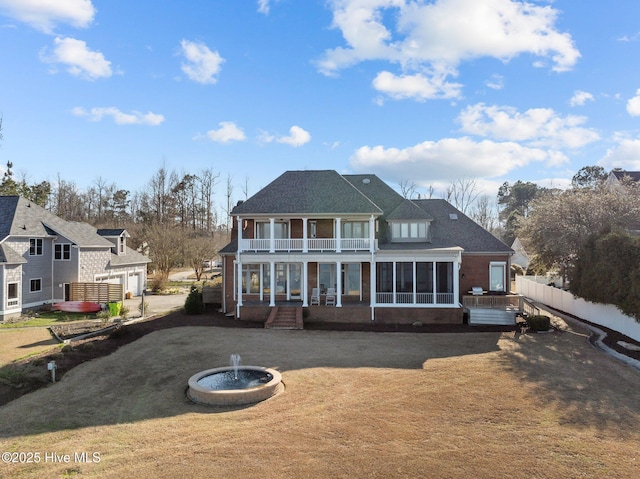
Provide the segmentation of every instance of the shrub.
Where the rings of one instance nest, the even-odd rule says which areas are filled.
[[[535,331],[548,331],[550,328],[550,318],[545,315],[535,315],[527,317],[527,323],[530,328]]]
[[[184,306],[186,314],[192,314],[190,315],[201,314],[204,312],[204,305],[202,296],[202,292],[194,285],[193,285],[185,301],[185,306]]]
[[[144,314],[142,313],[147,313],[149,310],[149,303],[146,301],[142,301],[142,299],[138,306],[138,311],[139,311],[142,316]]]

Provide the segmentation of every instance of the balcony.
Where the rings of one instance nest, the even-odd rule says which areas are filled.
[[[289,239],[242,239],[239,243],[239,252],[327,252],[350,251],[371,251],[372,241],[370,238],[309,238],[305,239],[301,238],[293,238]],[[377,247],[377,240],[374,240],[374,247]]]

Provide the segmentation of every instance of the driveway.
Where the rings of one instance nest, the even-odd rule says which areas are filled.
[[[179,294],[169,294],[165,295],[151,294],[145,294],[144,298],[145,304],[145,317],[158,315],[183,308],[188,293],[181,293]],[[134,318],[140,316],[139,307],[142,300],[142,296],[138,296],[131,299],[125,299],[124,304],[129,310],[129,317]]]

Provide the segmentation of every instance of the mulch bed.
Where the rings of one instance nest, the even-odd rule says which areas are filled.
[[[49,384],[50,377],[45,364],[55,359],[57,365],[56,378],[60,378],[74,367],[84,362],[110,354],[122,346],[130,343],[151,332],[175,327],[198,326],[209,326],[233,328],[264,328],[264,322],[237,321],[213,310],[201,315],[188,315],[181,311],[173,312],[162,317],[154,318],[123,326],[102,336],[97,336],[74,342],[59,349],[6,366],[0,369],[15,368],[24,368],[25,372],[18,383],[11,385],[0,382],[0,406]],[[415,325],[332,323],[305,323],[305,330],[331,330],[381,332],[449,333],[514,331],[520,327],[451,325]],[[607,333],[604,343],[611,348],[628,356],[640,360],[640,351],[631,351],[619,345],[618,340],[633,344],[637,342],[617,332],[597,326]]]

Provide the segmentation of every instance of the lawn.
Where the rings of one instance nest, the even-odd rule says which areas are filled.
[[[567,328],[552,334],[480,333],[430,334],[335,331],[284,331],[206,327],[182,327],[153,332],[105,357],[84,363],[67,373],[62,381],[0,407],[0,451],[39,453],[39,464],[0,464],[0,476],[19,477],[218,477],[222,478],[399,477],[510,478],[637,477],[640,458],[640,374],[588,345],[585,331]],[[222,410],[193,404],[185,396],[186,380],[197,371],[227,364],[231,353],[241,354],[243,363],[276,368],[281,372],[287,389],[281,394],[254,406]]]

